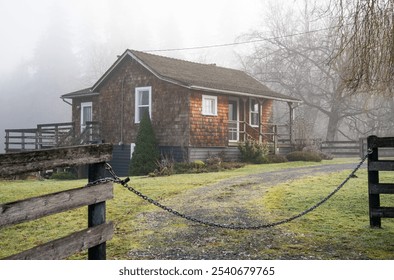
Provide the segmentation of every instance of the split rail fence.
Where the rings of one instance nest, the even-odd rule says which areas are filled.
[[[370,225],[372,227],[381,227],[381,218],[394,218],[394,207],[382,207],[380,201],[380,195],[385,194],[394,194],[394,182],[390,183],[380,183],[379,172],[384,171],[394,171],[394,158],[383,159],[385,149],[394,147],[394,137],[384,137],[370,136],[368,139],[368,147],[370,151],[368,158],[368,181],[369,203]]]
[[[113,198],[113,183],[106,183],[78,188],[12,202],[0,204],[0,230],[6,226],[13,225],[78,208],[88,205],[88,228],[38,246],[20,253],[5,258],[7,259],[64,259],[81,251],[88,250],[88,259],[106,259],[106,241],[111,240],[114,230],[113,222],[106,222],[106,201]],[[100,144],[51,149],[0,155],[0,177],[7,177],[56,168],[89,164],[89,183],[105,177],[105,162],[110,160],[112,156],[112,145],[106,144]]]

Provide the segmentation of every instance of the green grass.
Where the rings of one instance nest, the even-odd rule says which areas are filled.
[[[322,258],[338,258],[341,253],[355,259],[394,259],[394,243],[392,239],[394,232],[394,219],[382,219],[382,229],[373,229],[369,227],[367,171],[363,169],[357,173],[358,178],[353,178],[336,194],[329,200],[314,211],[299,219],[287,224],[285,228],[291,232],[297,233],[297,237],[302,246],[296,250],[311,251],[321,251]],[[271,220],[279,220],[299,213],[315,204],[327,195],[347,177],[349,170],[333,174],[306,178],[288,183],[278,185],[270,189],[266,195],[258,203],[264,206],[265,211],[273,213]],[[394,195],[381,195],[381,206],[394,206]],[[386,172],[381,177],[381,181],[394,182],[394,174]],[[335,252],[330,255],[330,250],[335,247]]]
[[[260,248],[262,255],[272,258],[283,258],[288,255],[297,255],[301,251],[306,256],[310,250],[316,256],[323,259],[342,258],[341,252],[348,258],[394,259],[394,250],[392,239],[394,231],[394,220],[384,218],[382,222],[383,229],[369,229],[367,185],[366,171],[358,171],[359,178],[352,179],[338,194],[315,211],[300,219],[282,226],[279,230],[291,234],[296,241],[291,244],[287,241],[273,248]],[[146,214],[161,211],[117,185],[114,190],[116,198],[107,202],[107,220],[115,221],[115,234],[112,240],[107,243],[107,259],[128,259],[130,250],[142,249],[151,238],[159,234],[168,235],[186,228],[191,225],[176,219],[160,233],[142,225],[147,218]],[[315,203],[335,188],[348,173],[344,171],[339,174],[309,177],[271,187],[262,199],[251,198],[250,204],[269,221],[276,221],[302,211]],[[10,255],[85,228],[87,223],[87,206],[79,209],[0,229],[0,259]],[[291,162],[287,163],[264,165],[248,165],[240,169],[214,173],[175,175],[168,177],[133,177],[130,183],[145,194],[161,201],[174,200],[183,193],[224,179],[267,171],[274,171],[286,168],[326,164],[327,162],[318,163]],[[0,203],[4,203],[35,196],[83,186],[87,180],[61,181],[48,180],[42,181],[0,181]],[[253,237],[253,233],[224,231],[220,234],[229,237],[233,243],[244,239]],[[394,206],[394,197],[382,196],[382,205]],[[394,182],[394,176],[389,172],[385,172],[382,179],[387,182]],[[358,162],[353,159],[338,159],[327,163],[339,163]],[[72,257],[78,259],[86,259],[86,252]],[[226,242],[218,241],[209,246],[225,246]],[[165,242],[165,238],[157,237],[157,242]],[[166,243],[159,246],[171,246]]]

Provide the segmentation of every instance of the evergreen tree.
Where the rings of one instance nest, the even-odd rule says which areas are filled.
[[[136,141],[136,145],[133,153],[130,165],[130,175],[135,176],[146,175],[152,172],[156,169],[156,161],[159,159],[160,155],[154,132],[149,115],[148,113],[145,113],[141,119]]]

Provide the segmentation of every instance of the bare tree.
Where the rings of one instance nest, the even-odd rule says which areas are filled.
[[[367,90],[381,93],[387,92],[393,95],[394,77],[394,0],[340,0],[338,1],[332,1],[330,9],[331,14],[337,21],[336,25],[339,34],[337,47],[334,51],[333,60],[334,62],[336,57],[345,55],[349,58],[346,67],[346,71],[342,76],[346,87],[354,91]]]
[[[300,98],[303,102],[304,118],[315,121],[315,128],[325,126],[325,139],[331,142],[342,134],[349,138],[347,129],[340,129],[346,120],[351,118],[355,119],[376,109],[370,101],[369,95],[363,97],[351,95],[342,79],[348,68],[348,59],[346,55],[338,55],[333,61],[331,55],[337,43],[335,30],[331,26],[327,19],[315,19],[317,9],[315,7],[309,8],[306,1],[305,8],[300,17],[296,17],[296,11],[285,14],[282,18],[278,16],[278,10],[272,11],[277,15],[269,17],[266,22],[271,30],[269,34],[256,31],[248,35],[250,39],[263,41],[263,43],[255,46],[255,51],[243,61],[246,69],[261,80],[275,86],[286,93]],[[331,64],[327,63],[331,60]]]

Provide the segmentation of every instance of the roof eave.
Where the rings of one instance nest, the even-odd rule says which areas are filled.
[[[84,97],[89,97],[99,95],[99,93],[97,92],[93,92],[91,93],[84,93],[72,95],[67,96],[67,94],[60,96],[61,99],[70,99]]]
[[[262,94],[255,94],[251,93],[234,91],[217,89],[199,86],[195,86],[193,85],[188,87],[188,88],[196,90],[200,90],[210,92],[220,93],[236,95],[241,96],[259,98],[263,98],[280,101],[284,102],[301,103],[302,103],[302,101],[297,99],[274,97]]]

